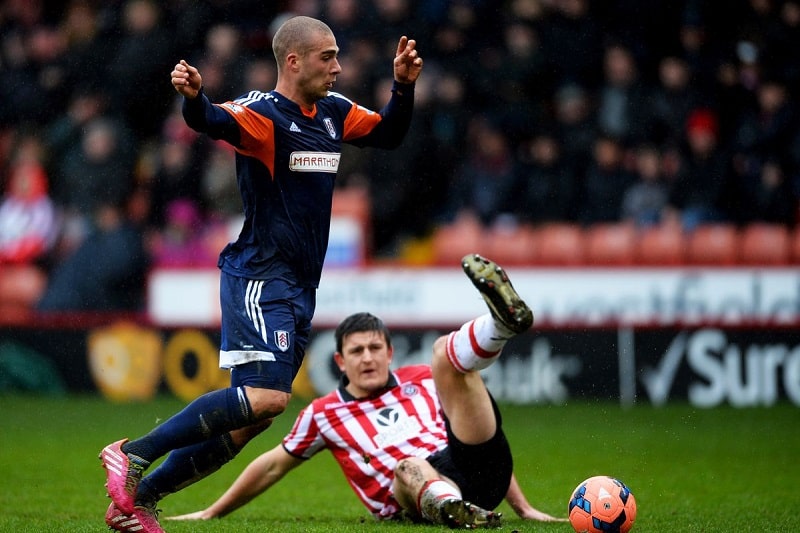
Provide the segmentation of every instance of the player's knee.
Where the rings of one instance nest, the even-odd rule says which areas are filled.
[[[291,397],[290,393],[274,390],[250,387],[246,387],[248,400],[255,420],[263,420],[272,418],[279,415],[285,411]]]
[[[433,345],[432,350],[432,362],[441,361],[446,361],[447,357],[446,353],[448,336],[447,335],[437,338]]]
[[[416,477],[420,477],[422,472],[422,464],[426,460],[415,457],[407,457],[400,460],[395,467],[394,472],[396,478],[401,481],[406,482],[410,479]]]

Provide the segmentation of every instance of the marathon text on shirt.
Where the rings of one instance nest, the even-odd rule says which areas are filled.
[[[296,172],[319,172],[336,173],[338,169],[341,153],[317,152],[311,152],[302,151],[291,153],[289,159],[289,169]]]

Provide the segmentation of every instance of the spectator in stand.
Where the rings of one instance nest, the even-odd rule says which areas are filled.
[[[648,139],[659,144],[676,144],[684,137],[685,125],[690,112],[701,104],[702,96],[691,82],[691,74],[688,63],[677,55],[667,55],[658,62],[658,82],[653,89],[649,98],[646,111],[648,124],[645,134]],[[640,136],[637,140],[646,140]]]
[[[761,218],[765,217],[787,221],[793,220],[793,216],[787,218],[780,205],[773,204],[772,194],[790,191],[784,189],[785,175],[788,169],[792,144],[800,133],[798,109],[790,97],[784,81],[766,73],[755,92],[757,100],[757,108],[742,111],[733,139],[733,151],[732,155],[735,191],[738,195],[731,213],[737,221],[745,221],[752,217]],[[770,204],[778,211],[769,215],[762,210]],[[783,201],[791,201],[791,193]],[[753,194],[759,198],[755,203]],[[770,168],[764,168],[768,162]]]
[[[430,130],[431,97],[432,89],[430,79],[424,78],[417,81],[415,92],[415,108],[408,134],[418,141],[405,146],[402,150],[366,153],[366,172],[370,176],[368,184],[373,211],[372,218],[373,252],[379,256],[395,256],[407,240],[421,237],[429,231],[429,222],[438,207],[444,201],[446,181],[444,172],[437,172],[441,165],[438,152]],[[384,94],[391,86],[391,78],[386,78],[377,84],[375,89],[376,95]]]
[[[770,155],[776,153],[785,153],[788,149],[791,141],[798,131],[798,109],[790,99],[785,83],[777,77],[764,76],[755,91],[757,99],[757,108],[743,111],[734,139],[737,164],[748,167],[757,166]]]
[[[336,0],[338,1],[326,2],[323,8],[324,12],[324,18],[334,33],[337,37],[337,41],[340,47],[343,51],[348,52],[355,41],[361,39],[366,32],[366,28],[361,22],[362,17],[368,16],[370,13],[367,4],[359,0]]]
[[[470,118],[466,96],[467,92],[464,80],[451,72],[442,71],[434,84],[435,88],[431,95],[433,100],[429,110],[430,126],[440,157],[444,157],[446,161],[445,166],[451,169],[455,167],[465,149],[465,139],[463,134],[467,129]]]
[[[543,49],[549,64],[555,75],[554,83],[556,87],[568,84],[575,84],[592,89],[596,87],[602,78],[602,55],[604,36],[602,29],[592,14],[589,0],[564,0],[548,5],[549,15],[545,17],[540,26],[542,31],[541,36]]]
[[[153,238],[150,244],[150,253],[154,267],[215,267],[218,254],[217,249],[209,246],[205,237],[207,227],[202,217],[202,213],[196,204],[190,199],[179,198],[170,202],[166,210],[166,218],[164,226]]]
[[[714,70],[720,61],[719,53],[723,43],[714,40],[715,35],[719,35],[717,29],[724,29],[717,26],[713,27],[713,31],[709,30],[707,21],[721,18],[715,13],[708,13],[712,8],[710,4],[701,0],[697,2],[692,1],[686,3],[682,20],[675,33],[678,41],[678,53],[688,64],[692,74],[693,84],[701,93],[707,93],[714,84]]]
[[[173,38],[168,27],[163,24],[163,15],[160,3],[153,0],[126,0],[122,6],[121,36],[113,54],[104,61],[108,68],[105,87],[112,100],[113,108],[118,111],[134,133],[134,139],[140,140],[158,133],[161,123],[169,111],[168,103],[172,101],[172,88],[163,82],[163,72],[171,67],[174,54]]]
[[[63,34],[47,17],[39,2],[3,2],[0,15],[0,126],[12,125],[17,126],[24,125],[42,127],[54,116],[62,112],[69,88],[64,60],[67,47]]]
[[[418,215],[426,218],[421,225],[429,233],[435,226],[446,218],[447,200],[449,189],[454,181],[456,172],[462,160],[466,142],[464,133],[472,116],[466,100],[467,89],[464,81],[452,72],[442,70],[436,74],[436,78],[425,78],[431,80],[430,102],[423,110],[423,117],[425,133],[428,137],[423,149],[426,156],[426,173],[429,181],[423,187],[427,211]]]
[[[522,144],[519,156],[519,191],[516,197],[517,214],[520,219],[534,224],[574,220],[576,215],[575,210],[575,176],[569,162],[564,159],[557,139],[551,132],[543,131]]]
[[[484,69],[490,78],[491,99],[497,102],[495,114],[500,117],[509,135],[512,139],[520,139],[531,135],[533,125],[540,123],[546,118],[548,97],[552,90],[550,76],[545,57],[541,49],[538,31],[532,25],[511,21],[503,27],[503,47],[496,46],[498,59],[493,69]]]
[[[584,177],[580,197],[579,221],[586,225],[597,223],[614,222],[620,220],[624,193],[633,181],[633,176],[624,165],[625,147],[621,140],[610,134],[601,134],[595,141],[592,152],[592,160]]]
[[[104,18],[100,16],[99,7],[96,3],[85,0],[75,0],[67,3],[60,26],[67,47],[62,60],[66,70],[65,86],[72,88],[79,88],[91,87],[95,91],[107,81],[107,74],[105,70],[109,51],[114,49],[114,38],[110,28],[104,25]],[[69,95],[65,95],[65,101],[69,101]]]
[[[122,205],[133,190],[133,174],[136,156],[131,137],[123,124],[109,116],[99,116],[89,120],[84,124],[75,123],[70,126],[76,130],[67,134],[76,138],[74,142],[70,141],[62,159],[56,163],[52,176],[52,197],[64,211],[69,230],[66,236],[68,242],[63,243],[67,250],[71,250],[83,239],[91,224],[91,220],[98,207],[105,204]]]
[[[670,219],[680,223],[686,231],[692,231],[698,224],[731,220],[726,217],[730,199],[728,195],[731,190],[731,171],[729,154],[718,145],[718,125],[716,115],[708,109],[700,108],[692,111],[687,122],[686,144],[682,152],[681,173],[672,185],[666,211]]]
[[[742,24],[737,25],[735,31],[735,37],[743,40],[747,40],[751,42],[763,51],[763,48],[770,39],[772,39],[779,25],[779,5],[783,2],[774,0],[747,0],[739,4],[744,4],[739,7]]]
[[[48,179],[40,159],[42,147],[35,137],[31,136],[21,140],[10,170],[10,175],[4,196],[0,200],[0,263],[45,263],[57,236],[57,213],[54,205],[48,194]]]
[[[784,0],[779,7],[778,19],[773,30],[766,38],[764,55],[770,60],[770,68],[785,79],[790,94],[796,94],[800,87],[800,63],[797,58],[796,50],[800,49],[800,0]]]
[[[630,142],[644,136],[646,123],[642,118],[647,116],[648,102],[647,90],[640,78],[638,67],[630,50],[619,44],[611,44],[605,48],[603,63],[604,75],[602,83],[597,92],[597,100],[596,117],[599,130],[618,138],[623,142]]]
[[[449,208],[446,213],[450,221],[465,213],[475,215],[485,227],[490,226],[501,216],[512,212],[514,187],[516,186],[516,162],[509,140],[501,128],[484,117],[478,116],[471,121],[467,133],[467,150],[469,154],[455,176],[455,181],[450,189]]]
[[[470,60],[471,51],[468,46],[469,39],[462,29],[446,20],[442,25],[438,26],[432,34],[431,38],[438,64],[444,75],[449,74],[461,80],[468,95],[473,92],[472,81],[472,74],[476,67]],[[469,109],[476,104],[470,101],[469,103],[465,102],[465,107]]]
[[[52,269],[45,292],[36,307],[41,311],[49,312],[78,311],[138,311],[142,309],[144,293],[144,279],[148,263],[141,231],[138,227],[130,223],[122,206],[105,201],[94,209],[93,225],[88,235],[76,249]]]
[[[30,113],[29,117],[38,125],[47,121],[54,110],[63,110],[63,103],[69,94],[71,88],[66,84],[67,78],[64,63],[64,57],[67,47],[63,34],[57,27],[48,23],[43,23],[29,29],[24,38],[27,51],[27,56],[30,62],[26,70],[31,74],[33,84],[25,84],[26,102],[20,104],[28,108]]]
[[[708,100],[712,102],[718,118],[718,142],[725,146],[730,146],[733,142],[742,115],[758,107],[755,95],[743,82],[739,64],[735,56],[731,56],[720,61],[715,70],[715,76],[713,88]]]
[[[559,88],[554,95],[553,103],[555,118],[555,132],[560,145],[563,159],[570,162],[576,176],[584,175],[589,165],[591,158],[592,147],[598,134],[593,105],[587,90],[576,84],[567,84]]]
[[[170,203],[177,199],[185,199],[191,201],[201,209],[205,206],[201,192],[201,180],[197,177],[203,172],[209,148],[210,141],[187,126],[181,114],[181,100],[176,98],[171,112],[163,124],[161,138],[155,157],[154,171],[149,186],[152,201],[150,224],[157,229],[163,226],[167,219],[166,212]]]
[[[108,99],[102,90],[94,86],[78,84],[68,101],[66,112],[55,117],[48,125],[45,131],[44,136],[50,161],[49,166],[57,171],[63,165],[68,153],[79,148],[82,136],[87,124],[92,120],[108,113]]]
[[[776,157],[770,157],[760,166],[757,174],[745,177],[744,183],[741,184],[742,200],[738,205],[742,222],[764,222],[782,224],[792,228],[797,221],[797,215],[800,210],[800,198],[787,178],[786,165]]]
[[[674,49],[676,39],[676,29],[681,19],[682,11],[674,0],[649,0],[645,2],[638,0],[617,0],[613,2],[592,2],[592,13],[602,27],[605,40],[621,43],[632,52],[641,68],[648,78],[655,70],[658,59]]]
[[[242,36],[238,28],[228,23],[220,23],[211,26],[206,34],[205,49],[197,59],[198,67],[204,74],[204,91],[213,99],[220,99],[227,94],[240,94],[253,87],[244,85],[244,75],[250,58],[241,45]]]
[[[393,43],[397,35],[408,33],[412,28],[415,34],[428,35],[429,31],[423,21],[417,18],[413,0],[371,0],[369,8],[371,15],[368,19],[369,23],[365,23],[363,27],[369,29],[371,37],[380,50],[379,54],[384,60],[393,57],[395,48],[387,43]]]
[[[668,194],[668,188],[662,177],[661,155],[658,148],[652,144],[646,143],[638,146],[635,151],[634,160],[634,181],[624,192],[622,202],[622,220],[633,222],[636,226],[643,227],[657,224],[661,221],[662,213],[667,204]]]

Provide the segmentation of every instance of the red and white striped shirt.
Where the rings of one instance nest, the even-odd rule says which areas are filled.
[[[415,365],[400,368],[391,373],[388,389],[377,397],[366,399],[355,399],[345,391],[343,386],[324,396],[316,399],[300,413],[291,431],[283,440],[283,446],[290,455],[306,459],[326,448],[332,452],[350,485],[365,506],[377,517],[385,518],[397,513],[400,509],[392,494],[393,471],[399,460],[411,456],[425,458],[447,446],[446,432],[440,404],[434,385],[430,367],[426,365]]]

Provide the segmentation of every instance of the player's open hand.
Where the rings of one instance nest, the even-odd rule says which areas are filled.
[[[394,78],[397,82],[407,84],[415,82],[419,76],[423,66],[423,61],[416,49],[416,41],[405,36],[402,36],[399,41],[396,54],[394,61]]]
[[[185,521],[200,520],[207,520],[215,517],[210,516],[205,510],[186,514],[174,516],[164,517],[165,520]]]
[[[180,60],[171,73],[171,81],[176,91],[185,97],[191,99],[195,98],[199,92],[202,86],[202,78],[197,68],[190,65],[184,60]]]
[[[568,518],[561,518],[553,516],[538,510],[532,507],[530,507],[522,512],[519,516],[526,520],[532,520],[542,522],[568,522]]]

